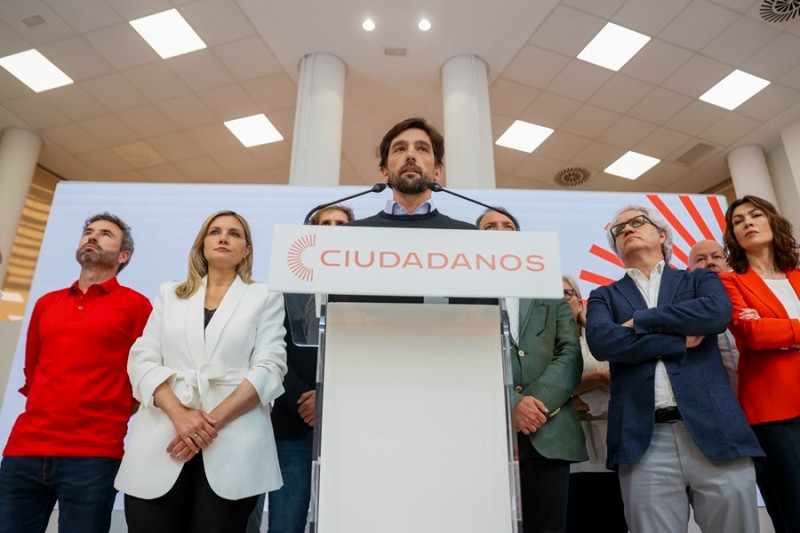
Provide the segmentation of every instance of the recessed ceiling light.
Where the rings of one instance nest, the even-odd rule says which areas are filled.
[[[623,66],[650,40],[649,36],[634,31],[612,23],[608,23],[578,55],[577,58],[617,72]]]
[[[54,88],[72,84],[73,80],[35,49],[25,51],[0,58],[0,65],[34,91],[38,93]]]
[[[369,32],[373,31],[376,27],[375,23],[372,19],[368,18],[363,21],[362,26],[362,27],[365,31]]]
[[[769,81],[739,70],[734,71],[698,98],[701,100],[726,109],[731,111],[756,94],[770,84]]]
[[[660,162],[660,159],[631,151],[629,151],[604,170],[605,173],[611,174],[628,179],[632,180],[636,179]]]
[[[431,23],[428,19],[424,18],[419,21],[418,26],[419,29],[424,32],[429,31],[431,28]]]
[[[152,48],[158,53],[161,58],[165,59],[206,48],[206,45],[175,8],[131,21],[131,25]]]
[[[283,140],[283,137],[264,114],[259,114],[223,122],[225,125],[245,147],[251,147],[266,144]]]
[[[526,122],[517,120],[499,137],[495,144],[509,148],[529,153],[533,152],[543,141],[552,134],[554,130],[549,128]]]

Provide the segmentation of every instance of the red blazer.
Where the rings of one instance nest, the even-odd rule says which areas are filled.
[[[730,329],[736,340],[740,352],[738,397],[750,424],[785,420],[800,416],[800,350],[791,346],[800,345],[800,320],[790,319],[784,307],[762,279],[750,268],[744,275],[731,272],[720,274],[733,306],[733,313]],[[785,272],[796,294],[800,295],[800,271],[795,269]],[[754,308],[761,318],[754,320],[739,320],[738,315],[743,308]]]

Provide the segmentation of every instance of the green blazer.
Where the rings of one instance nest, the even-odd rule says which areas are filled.
[[[547,422],[537,431],[529,436],[534,447],[543,457],[578,462],[587,460],[584,432],[577,414],[572,405],[571,396],[581,379],[583,364],[576,321],[566,300],[560,299],[520,299],[518,342],[511,357],[514,388],[514,406],[525,396],[532,396],[542,401],[549,410]]]

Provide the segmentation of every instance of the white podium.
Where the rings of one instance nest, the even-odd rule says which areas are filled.
[[[283,226],[275,229],[269,286],[288,292],[369,295],[373,301],[390,296],[494,297],[495,305],[359,302],[322,300],[318,334],[319,345],[312,492],[311,529],[312,533],[516,533],[521,530],[514,448],[516,441],[509,417],[512,393],[508,319],[500,296],[562,297],[557,239],[554,234],[444,230],[401,230],[381,228],[338,228]]]

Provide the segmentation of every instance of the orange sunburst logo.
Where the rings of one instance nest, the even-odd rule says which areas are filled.
[[[701,215],[692,198],[686,195],[679,196],[680,201],[689,217],[683,220],[692,220],[694,228],[688,228],[664,202],[658,195],[652,194],[646,197],[673,228],[674,235],[672,248],[673,256],[673,262],[669,265],[675,268],[687,268],[689,259],[688,251],[674,242],[678,238],[682,239],[690,250],[701,239],[716,240],[708,225]],[[614,252],[594,243],[590,248],[589,253],[594,256],[623,270],[624,266]],[[724,213],[716,196],[708,196],[706,199],[720,231],[724,233],[725,225]],[[581,270],[579,277],[583,281],[599,286],[611,284],[615,280],[592,271]],[[608,232],[608,225],[603,229]],[[683,265],[675,264],[676,260]]]
[[[305,250],[315,246],[316,240],[316,235],[311,234],[298,238],[290,247],[287,256],[287,261],[289,268],[293,274],[301,280],[309,282],[313,281],[314,269],[307,266],[303,263],[302,256]]]

